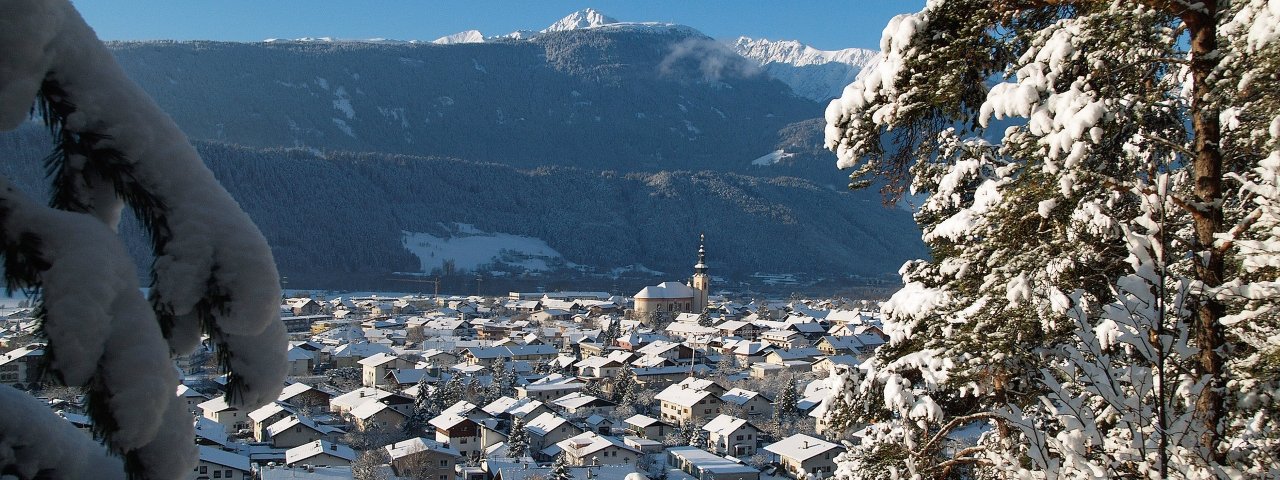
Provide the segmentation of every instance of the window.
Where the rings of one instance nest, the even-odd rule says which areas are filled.
[[[447,466],[447,460],[442,459],[441,461],[440,459],[440,466],[444,467]]]
[[[744,439],[744,436],[742,435],[737,435],[735,439],[740,441]]]
[[[232,470],[228,469],[224,471],[224,477],[230,479],[228,478],[232,478]]]
[[[208,472],[208,466],[204,465],[200,465],[202,466],[199,466],[199,473],[202,474],[207,474]]]
[[[467,439],[465,438],[463,438],[460,440],[460,444],[467,444]]]
[[[703,410],[705,414],[709,414],[711,413],[711,409],[709,408]]]
[[[213,478],[222,478],[222,471],[220,470],[214,470],[213,474]]]

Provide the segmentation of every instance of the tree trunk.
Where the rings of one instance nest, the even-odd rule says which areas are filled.
[[[1191,101],[1192,126],[1194,135],[1193,192],[1201,210],[1193,216],[1197,255],[1196,273],[1206,292],[1222,285],[1224,273],[1223,253],[1214,248],[1215,235],[1223,232],[1222,181],[1223,160],[1219,145],[1221,134],[1218,108],[1211,99],[1210,77],[1218,64],[1220,55],[1217,51],[1216,16],[1218,8],[1216,2],[1205,2],[1199,10],[1180,13],[1190,33],[1191,64],[1190,68],[1193,81],[1193,97]],[[1223,390],[1225,383],[1223,368],[1224,338],[1220,322],[1225,310],[1223,303],[1206,294],[1202,296],[1195,312],[1192,335],[1199,349],[1195,364],[1198,373],[1209,381],[1197,402],[1195,415],[1204,430],[1200,443],[1207,458],[1220,463],[1224,460],[1218,447],[1220,439],[1220,420],[1223,415]]]

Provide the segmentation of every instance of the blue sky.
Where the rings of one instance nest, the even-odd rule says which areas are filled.
[[[464,30],[477,29],[487,35],[499,35],[522,29],[539,30],[573,11],[589,7],[622,21],[659,21],[689,25],[716,39],[744,36],[797,40],[827,50],[851,47],[877,48],[883,25],[896,14],[920,10],[924,0],[819,0],[815,1],[765,0],[647,0],[643,1],[483,0],[424,1],[384,0],[72,0],[85,18],[103,40],[149,40],[153,39],[255,41],[271,38],[328,37],[347,39],[386,38],[404,40],[429,40]]]

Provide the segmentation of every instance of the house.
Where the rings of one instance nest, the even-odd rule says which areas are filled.
[[[211,480],[215,478],[222,479],[249,480],[253,479],[252,465],[249,457],[210,446],[198,446],[199,452],[199,460],[193,471],[192,480]]]
[[[690,347],[681,343],[659,340],[648,344],[636,351],[639,355],[657,357],[667,359],[679,363],[686,363],[693,360],[694,354],[694,350]]]
[[[260,442],[271,441],[266,435],[266,428],[285,418],[299,413],[296,408],[291,405],[277,401],[263,406],[249,413],[248,415],[252,424],[253,435],[256,440]]]
[[[412,363],[408,361],[391,354],[383,353],[378,353],[374,355],[360,360],[356,362],[362,366],[362,385],[366,387],[380,387],[387,386],[388,382],[386,378],[389,371],[400,369],[407,369],[413,367]]]
[[[309,350],[294,346],[287,351],[287,362],[288,366],[286,375],[293,377],[311,375],[316,365],[315,354]]]
[[[592,415],[583,420],[583,425],[589,429],[603,435],[612,435],[613,420],[597,414],[598,415]]]
[[[291,448],[285,452],[286,464],[290,466],[300,465],[321,466],[337,466],[350,465],[357,457],[357,453],[349,446],[324,440],[316,440],[311,442]]]
[[[197,414],[201,413],[199,406],[202,403],[209,400],[208,396],[185,385],[179,384],[177,388],[177,396],[183,399],[184,405],[188,411],[193,414]]]
[[[758,480],[760,476],[760,470],[692,446],[676,446],[667,449],[667,466],[680,470],[699,480]]]
[[[318,440],[334,440],[343,434],[342,430],[335,427],[318,424],[309,417],[298,415],[291,415],[270,425],[263,430],[263,441],[270,441],[274,448],[291,448]]]
[[[442,443],[419,437],[383,446],[389,457],[393,472],[400,477],[439,480],[450,480],[454,478],[456,466],[465,458],[461,452]]]
[[[311,298],[291,298],[286,301],[289,308],[293,315],[302,316],[319,315],[324,313],[325,308],[318,302]]]
[[[765,357],[769,352],[777,347],[770,343],[758,341],[748,341],[744,340],[731,343],[726,343],[725,347],[721,352],[734,355],[739,365],[747,366],[757,363],[763,362]]]
[[[332,397],[329,393],[316,388],[308,384],[300,382],[296,382],[284,387],[277,399],[278,401],[285,402],[300,408],[316,408],[322,410],[328,410],[330,401]]]
[[[551,401],[550,404],[558,410],[570,418],[584,418],[593,415],[609,415],[618,404],[597,397],[579,392],[575,392]]]
[[[690,422],[695,423],[702,420],[708,420],[719,414],[721,402],[717,395],[709,391],[691,388],[687,385],[676,384],[668,387],[653,398],[660,400],[660,415],[662,420],[675,424]]]
[[[228,433],[234,433],[242,429],[247,429],[251,427],[251,421],[247,413],[228,404],[225,394],[215,398],[199,404],[203,416],[223,425],[226,429]]]
[[[622,465],[627,464],[634,465],[640,454],[638,450],[611,436],[602,436],[593,432],[585,432],[579,435],[560,441],[555,445],[563,452],[569,464],[577,466],[596,465]]]
[[[735,388],[724,393],[720,397],[721,401],[728,405],[733,405],[746,415],[750,417],[771,416],[773,411],[772,401],[760,393],[739,388]]]
[[[811,347],[798,347],[786,349],[776,349],[765,355],[765,363],[780,364],[785,364],[788,362],[800,360],[808,364],[817,359],[822,357],[823,353],[819,349]]]
[[[415,399],[381,389],[370,387],[362,387],[331,399],[329,406],[330,411],[339,414],[347,414],[352,410],[367,402],[380,401],[403,413],[410,413]]]
[[[713,380],[696,376],[690,376],[680,381],[678,385],[699,390],[705,390],[713,393],[719,395],[726,393],[727,389]]]
[[[708,443],[712,451],[720,455],[731,455],[737,457],[749,457],[755,454],[760,440],[759,436],[762,431],[746,420],[737,417],[721,414],[703,426],[703,430],[708,432]]]
[[[795,478],[800,479],[809,474],[821,476],[832,476],[836,465],[834,459],[846,450],[843,446],[807,435],[801,434],[796,434],[775,443],[765,446],[764,450],[776,456],[776,461],[782,465],[787,472]]]
[[[332,361],[335,367],[357,367],[362,366],[357,362],[380,353],[391,355],[395,353],[390,347],[379,343],[357,342],[346,343],[334,349],[331,355]]]
[[[408,415],[381,401],[374,401],[365,403],[351,410],[349,414],[356,428],[362,431],[377,430],[398,430]]]
[[[654,418],[644,415],[638,414],[627,418],[623,421],[628,430],[642,438],[660,440],[665,438],[668,432],[672,431],[673,426]]]
[[[563,440],[581,434],[583,430],[566,419],[554,413],[544,413],[526,422],[525,428],[529,435],[529,445],[531,451],[538,452]]]
[[[617,360],[608,357],[590,356],[580,361],[575,364],[579,376],[589,378],[613,378],[619,375],[621,371],[625,368],[625,364]]]
[[[527,361],[538,363],[552,360],[558,356],[558,351],[552,345],[509,345],[494,347],[477,347],[465,349],[464,358],[469,364],[485,366],[491,366],[494,361],[500,358],[508,362],[513,361]]]
[[[516,387],[518,398],[531,398],[544,402],[552,400],[580,390],[585,387],[584,383],[575,378],[559,374],[552,374],[529,384]]]
[[[480,426],[473,420],[455,413],[447,413],[433,418],[428,422],[436,429],[435,441],[446,444],[465,458],[477,458],[483,450],[481,439]]]
[[[0,383],[7,384],[19,389],[32,389],[38,386],[43,376],[44,370],[44,344],[31,344],[0,355]]]
[[[800,333],[793,330],[769,330],[760,334],[760,340],[779,348],[790,349],[810,345],[808,340],[803,337]]]
[[[527,419],[532,419],[544,413],[549,413],[553,411],[542,402],[531,398],[524,398],[520,399],[504,396],[483,407],[482,410],[491,416],[497,418],[504,420],[511,420],[516,418]]]

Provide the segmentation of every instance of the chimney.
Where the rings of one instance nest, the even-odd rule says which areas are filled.
[[[806,449],[810,448],[809,442],[808,440],[804,440],[803,443],[803,448]]]

